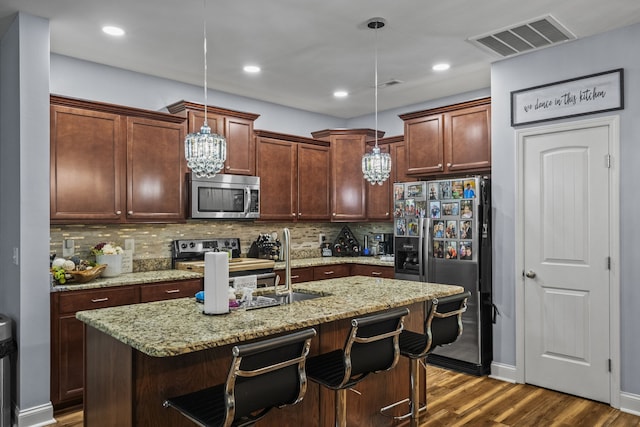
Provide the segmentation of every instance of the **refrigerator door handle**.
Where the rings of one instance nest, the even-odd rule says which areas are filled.
[[[418,257],[419,263],[419,280],[422,282],[427,282],[428,270],[427,268],[428,252],[430,238],[429,227],[429,218],[420,218],[419,227]]]

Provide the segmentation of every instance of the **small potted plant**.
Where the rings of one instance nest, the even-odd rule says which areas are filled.
[[[121,274],[122,257],[123,249],[119,246],[112,242],[100,242],[91,249],[91,254],[95,256],[97,264],[106,264],[107,266],[103,272],[101,277],[115,277]]]

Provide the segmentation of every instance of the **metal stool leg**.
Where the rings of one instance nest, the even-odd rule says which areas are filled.
[[[425,411],[427,407],[426,403],[421,405],[419,395],[420,387],[419,383],[420,379],[420,371],[421,359],[409,359],[410,371],[410,386],[409,395],[410,397],[384,407],[379,411],[383,415],[392,417],[396,420],[403,420],[410,418],[413,420],[417,420],[421,411]],[[409,412],[401,415],[396,416],[386,413],[391,409],[407,403],[409,406]],[[426,399],[426,390],[425,392],[425,401]]]
[[[346,417],[347,419],[346,407],[347,389],[338,389],[336,391],[335,414],[335,427],[346,427]]]

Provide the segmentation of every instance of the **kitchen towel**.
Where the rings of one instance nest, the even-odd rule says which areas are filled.
[[[229,312],[229,303],[228,292],[229,284],[228,261],[228,256],[226,252],[205,252],[204,273],[204,314],[225,314]]]
[[[233,278],[233,287],[240,290],[244,288],[257,289],[257,275],[248,275],[246,276],[241,276]]]

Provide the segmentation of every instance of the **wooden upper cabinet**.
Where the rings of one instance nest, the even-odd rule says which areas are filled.
[[[407,175],[406,156],[406,146],[404,142],[404,136],[402,139],[396,143],[390,144],[392,160],[392,170],[393,182],[410,182],[415,180],[415,178]]]
[[[52,221],[61,220],[65,221],[84,220],[114,222],[119,221],[123,214],[124,204],[122,196],[124,177],[123,137],[124,127],[121,116],[117,114],[57,105],[51,105],[50,110],[50,217]]]
[[[329,144],[303,137],[258,130],[256,134],[257,144],[257,172],[261,179],[261,220],[297,221],[304,220],[330,220],[329,183]]]
[[[331,160],[331,193],[332,205],[331,220],[338,222],[366,220],[366,182],[362,174],[361,164],[367,141],[372,141],[375,135],[375,130],[367,129],[337,129],[319,131],[311,133],[314,138],[330,142]],[[383,136],[384,132],[378,132],[379,136]]]
[[[135,117],[128,117],[127,125],[127,220],[155,221],[160,222],[184,220],[185,216],[185,186],[175,184],[184,182],[185,167],[183,142],[185,138],[185,128],[183,124]]]
[[[213,107],[207,105],[207,121],[212,132],[225,136],[227,143],[227,157],[224,168],[223,173],[254,176],[256,172],[256,159],[255,154],[256,150],[253,123],[260,115]],[[166,107],[170,113],[182,115],[188,119],[188,133],[198,132],[204,123],[204,105],[184,101],[180,101]]]
[[[400,115],[405,123],[405,142],[406,176],[414,178],[462,172],[468,173],[477,172],[485,172],[491,169],[491,140],[490,136],[491,118],[490,98],[481,99],[439,108]]]
[[[51,95],[50,206],[50,219],[52,223],[111,223],[134,222],[179,222],[185,220],[185,197],[184,154],[185,120],[178,116],[102,103],[85,101]]]
[[[381,185],[377,184],[373,185],[365,180],[366,192],[367,214],[367,219],[371,221],[385,221],[393,219],[393,211],[392,207],[393,203],[392,192],[393,183],[395,180],[395,173],[397,166],[393,157],[392,146],[398,142],[402,142],[403,136],[380,139],[378,141],[381,152],[389,153],[392,157],[391,173],[389,179]],[[371,151],[373,147],[374,143],[367,144],[367,151]]]

